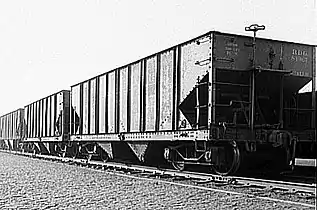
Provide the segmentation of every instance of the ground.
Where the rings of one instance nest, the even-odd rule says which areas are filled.
[[[288,204],[262,200],[255,198],[210,191],[165,183],[152,180],[141,180],[107,173],[104,171],[71,165],[64,163],[60,163],[14,155],[0,152],[0,209],[253,209],[299,209],[299,207]]]

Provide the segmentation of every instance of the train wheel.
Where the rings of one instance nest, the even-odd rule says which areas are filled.
[[[100,159],[104,162],[108,162],[109,161],[109,157],[107,153],[103,152],[104,153],[100,154]]]
[[[108,153],[103,150],[99,145],[97,148],[97,153],[100,160],[104,162],[108,162],[109,161],[109,157]]]
[[[68,144],[67,147],[66,152],[66,156],[67,156],[71,158],[76,158],[78,156],[78,152],[79,148],[78,149],[78,144],[74,143],[76,142],[72,142]]]
[[[41,154],[41,153],[38,147],[34,144],[32,144],[32,149],[31,150],[34,155],[37,154]]]
[[[213,149],[214,156],[216,159],[215,163],[211,166],[213,172],[219,175],[223,175],[223,176],[232,174],[236,172],[239,167],[240,163],[240,152],[238,147],[234,141],[230,143],[225,143],[224,145],[220,147],[215,147],[218,149],[214,150]]]
[[[33,153],[33,144],[31,143],[27,143],[27,148],[29,153]]]
[[[173,161],[171,162],[173,167],[174,167],[174,169],[181,171],[183,171],[185,168],[185,163],[182,161]]]

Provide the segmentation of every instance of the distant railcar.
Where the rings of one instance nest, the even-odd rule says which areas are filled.
[[[24,133],[23,127],[24,128],[23,124],[24,110],[22,109],[18,109],[14,111],[0,117],[0,148],[4,149],[15,150],[20,150],[21,148],[21,141],[23,137]]]
[[[65,145],[69,140],[69,129],[70,125],[69,118],[69,111],[70,91],[66,90],[58,92],[27,105],[24,107],[25,115],[24,114],[25,134],[23,140],[24,145],[23,150],[30,152],[36,152],[46,154],[53,154],[58,155],[65,154],[66,149]]]

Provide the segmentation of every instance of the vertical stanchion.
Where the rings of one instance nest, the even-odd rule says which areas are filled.
[[[254,134],[254,124],[255,106],[255,82],[256,64],[256,32],[259,30],[265,30],[265,26],[263,25],[260,26],[256,24],[253,24],[248,27],[245,27],[245,31],[253,31],[253,40],[252,44],[253,50],[253,55],[251,73],[251,78],[250,84],[251,82],[250,93],[250,113],[249,118],[250,116],[249,122],[249,126],[251,130],[252,134]]]

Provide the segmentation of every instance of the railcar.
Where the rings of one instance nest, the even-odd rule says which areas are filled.
[[[69,143],[69,130],[70,124],[69,120],[70,100],[70,90],[63,90],[56,93],[50,95],[25,106],[24,109],[24,127],[23,150],[26,152],[32,152],[36,153],[49,154],[61,156],[66,156],[67,148],[69,148],[65,145]]]
[[[225,175],[235,172],[240,169],[263,165],[279,169],[286,168],[292,157],[294,142],[316,142],[316,95],[314,91],[308,97],[308,103],[294,103],[300,89],[311,80],[315,89],[316,81],[316,51],[315,46],[259,38],[253,43],[252,37],[224,33],[213,31],[181,44],[71,86],[71,115],[70,142],[77,142],[82,152],[102,156],[106,160],[110,158],[132,159],[143,162],[165,160],[169,161],[176,169],[183,170],[186,165],[195,164],[208,166],[216,173]]]
[[[21,150],[21,142],[24,134],[23,125],[24,109],[18,109],[14,111],[4,115],[0,117],[0,148],[2,149],[15,150],[13,151]]]

